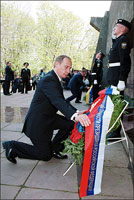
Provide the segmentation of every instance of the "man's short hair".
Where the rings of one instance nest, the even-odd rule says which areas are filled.
[[[64,58],[68,58],[71,62],[71,58],[69,56],[65,55],[62,55],[58,56],[55,60],[54,65],[54,67],[56,62],[57,62],[61,64]]]
[[[9,62],[8,60],[7,65],[12,62],[10,60]]]
[[[82,72],[87,72],[87,69],[83,67],[81,71]]]

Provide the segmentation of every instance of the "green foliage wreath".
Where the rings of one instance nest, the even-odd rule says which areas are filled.
[[[65,146],[65,148],[63,152],[64,154],[68,153],[66,154],[71,154],[73,158],[73,160],[74,162],[79,164],[80,166],[84,158],[84,154],[85,140],[85,135],[86,134],[82,133],[82,139],[79,140],[77,144],[73,143],[70,139],[70,136],[63,142]],[[109,130],[115,122],[118,117],[126,104],[123,100],[122,96],[120,95],[109,95],[114,105],[114,111],[113,111],[109,127]],[[120,125],[120,117],[118,120],[110,132],[112,132],[116,130]],[[123,114],[126,114],[126,112],[125,110]]]

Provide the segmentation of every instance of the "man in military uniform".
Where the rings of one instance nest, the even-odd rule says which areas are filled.
[[[99,92],[101,88],[101,84],[103,73],[103,58],[106,56],[101,52],[103,51],[99,51],[99,52],[96,56],[95,62],[94,62],[91,74],[91,78],[93,87],[93,91],[92,93],[93,97],[93,101],[99,96],[98,93]]]
[[[131,28],[131,24],[127,21],[123,19],[118,19],[113,30],[113,33],[115,37],[113,40],[113,44],[111,50],[110,48],[109,56],[109,60],[107,76],[107,80],[109,85],[117,86],[118,90],[119,90],[121,95],[124,95],[124,90],[126,85],[126,81],[128,77],[128,75],[130,71],[131,64],[130,53],[130,47],[128,39],[126,35],[129,31]],[[109,134],[108,138],[119,137],[121,128],[120,126],[116,131]]]
[[[29,64],[30,63],[26,62],[22,65],[24,65],[24,67],[21,71],[21,76],[23,85],[22,89],[22,93],[21,91],[22,95],[24,93],[24,89],[25,87],[25,92],[27,95],[30,83],[30,79],[31,75],[30,69],[28,69]]]

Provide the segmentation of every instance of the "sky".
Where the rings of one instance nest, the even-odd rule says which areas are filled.
[[[103,17],[106,11],[107,11],[110,9],[111,1],[104,0],[106,1],[48,1],[56,4],[57,4],[62,8],[68,11],[72,11],[73,14],[81,18],[84,22],[88,22],[90,21],[90,17]],[[18,8],[20,8],[31,14],[35,19],[36,21],[36,12],[38,8],[39,4],[43,1],[14,1],[15,3],[16,4],[18,5]],[[9,3],[13,1],[5,1]]]

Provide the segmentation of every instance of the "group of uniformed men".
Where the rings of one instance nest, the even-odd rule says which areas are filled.
[[[130,46],[129,41],[126,35],[130,30],[131,28],[131,24],[127,21],[123,19],[118,19],[113,29],[112,47],[109,52],[108,64],[107,77],[106,76],[108,85],[116,86],[122,96],[124,96],[124,91],[126,86],[126,82],[129,74],[131,65],[130,52]],[[98,97],[98,93],[100,89],[99,85],[100,87],[102,77],[102,73],[103,63],[102,59],[105,55],[101,52],[99,52],[96,56],[95,62],[92,70],[93,84],[93,100],[94,100]],[[121,127],[119,127],[116,131],[109,134],[108,138],[119,137],[120,135],[120,131]]]

